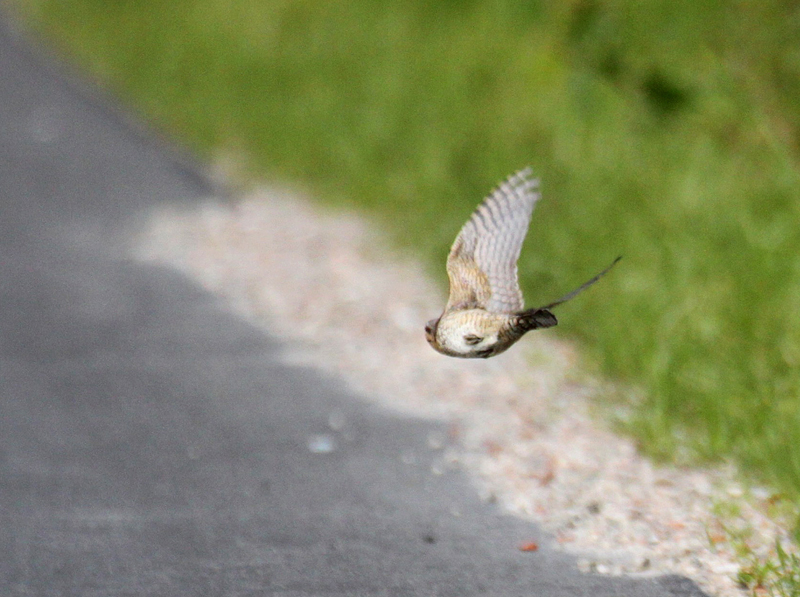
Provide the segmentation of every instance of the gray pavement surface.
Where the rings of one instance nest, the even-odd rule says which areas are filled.
[[[176,152],[135,125],[51,58],[44,57],[0,15],[0,595],[94,596],[275,595],[293,596],[396,595],[676,596],[701,594],[691,582],[680,577],[634,580],[579,574],[573,559],[550,548],[548,539],[534,526],[480,502],[466,477],[454,471],[437,477],[429,472],[434,453],[426,440],[437,425],[382,411],[315,370],[281,364],[278,343],[230,313],[220,302],[174,271],[134,262],[125,256],[125,240],[149,208],[168,201],[193,201],[214,191]],[[536,552],[520,552],[518,544],[534,540],[543,546]],[[414,464],[404,463],[401,454],[415,454]]]

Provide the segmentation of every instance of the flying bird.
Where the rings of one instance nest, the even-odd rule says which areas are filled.
[[[617,257],[608,267],[576,289],[557,300],[541,307],[525,309],[518,281],[517,263],[534,207],[540,196],[537,179],[531,179],[532,169],[526,168],[511,176],[498,186],[477,208],[458,234],[447,259],[447,269],[450,285],[449,299],[441,316],[428,322],[425,328],[426,339],[435,350],[449,356],[464,358],[487,358],[504,352],[528,331],[552,327],[558,323],[551,309],[570,300],[593,284],[609,271],[622,257]]]

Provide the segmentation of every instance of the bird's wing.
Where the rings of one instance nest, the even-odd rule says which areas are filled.
[[[523,309],[523,299],[517,276],[517,263],[535,203],[539,199],[538,180],[530,178],[532,173],[529,167],[511,176],[501,184],[481,203],[461,230],[452,247],[447,262],[447,269],[450,282],[450,296],[445,311],[449,310],[480,307],[492,312],[509,313]]]

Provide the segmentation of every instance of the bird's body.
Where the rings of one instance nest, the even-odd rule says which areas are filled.
[[[460,356],[471,353],[481,353],[485,350],[491,350],[499,341],[507,320],[506,315],[492,313],[482,309],[473,308],[464,310],[455,310],[440,318],[436,325],[436,336],[439,342],[439,351],[452,356]]]
[[[539,200],[538,180],[530,179],[531,169],[525,169],[508,178],[481,203],[464,226],[454,242],[447,260],[447,269],[450,282],[450,297],[442,315],[425,326],[426,338],[434,349],[445,355],[464,358],[487,358],[504,352],[530,330],[556,326],[558,321],[549,309],[569,300],[595,282],[618,262],[619,257],[607,268],[577,289],[557,301],[543,307],[525,310],[517,278],[517,262],[535,203]]]
[[[478,308],[462,310],[454,310],[444,314],[433,326],[437,343],[434,347],[440,352],[449,356],[469,358],[487,358],[504,352],[529,330],[544,327],[550,327],[556,323],[555,318],[549,311],[539,309],[535,318],[521,314],[510,314],[495,313]]]

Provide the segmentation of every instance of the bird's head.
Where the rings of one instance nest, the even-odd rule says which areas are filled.
[[[463,358],[486,358],[502,352],[507,347],[499,343],[497,333],[489,334],[480,333],[469,325],[465,326],[459,323],[458,319],[451,316],[429,320],[425,327],[425,335],[428,342],[437,352],[449,356]]]

